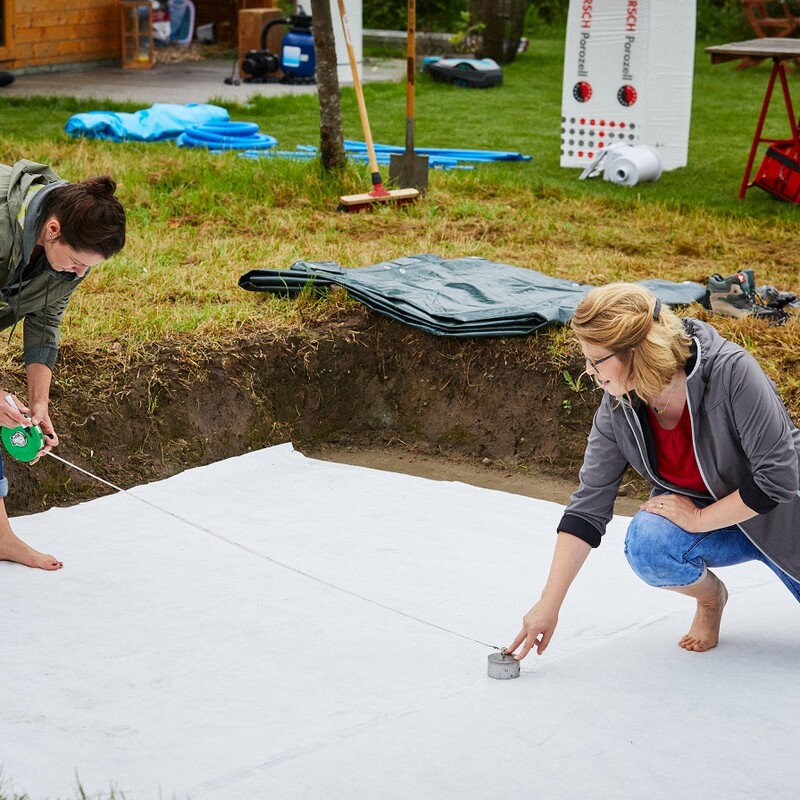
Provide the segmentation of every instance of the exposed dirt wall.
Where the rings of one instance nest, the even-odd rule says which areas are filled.
[[[188,468],[290,440],[301,450],[325,443],[364,445],[400,443],[426,454],[472,456],[544,470],[555,476],[575,478],[598,395],[590,391],[574,392],[537,337],[459,340],[428,335],[366,312],[345,314],[322,327],[290,335],[245,330],[229,341],[205,345],[188,339],[165,342],[131,361],[114,352],[85,352],[67,344],[62,349],[55,379],[51,413],[61,440],[57,453],[123,488],[169,476]],[[14,515],[86,499],[109,491],[100,484],[47,457],[31,467],[5,460],[12,486],[7,506]],[[583,366],[576,362],[568,367],[575,376]]]

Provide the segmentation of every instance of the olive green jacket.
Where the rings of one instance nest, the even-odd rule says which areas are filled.
[[[66,183],[50,167],[23,159],[12,166],[0,165],[0,330],[13,327],[23,319],[23,347],[25,364],[42,363],[52,369],[56,360],[62,318],[72,293],[82,280],[72,273],[64,273],[53,270],[42,253],[32,264],[31,259],[39,233],[45,221],[42,217],[42,201],[50,190]]]

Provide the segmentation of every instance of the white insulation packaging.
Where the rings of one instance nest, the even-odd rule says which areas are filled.
[[[616,143],[645,144],[656,147],[665,170],[686,166],[691,112],[696,6],[696,0],[571,0],[569,5],[562,98],[561,167],[587,167],[604,148]]]
[[[720,645],[707,653],[689,653],[676,645],[694,617],[694,600],[647,586],[628,567],[623,550],[628,517],[615,517],[570,591],[551,644],[543,655],[529,654],[515,680],[495,680],[486,674],[491,645],[510,645],[547,578],[562,506],[521,495],[310,459],[285,444],[201,467],[78,505],[20,517],[12,522],[21,538],[65,562],[55,574],[0,561],[2,660],[0,687],[0,797],[154,800],[474,800],[496,796],[502,781],[524,800],[717,799],[778,800],[797,796],[800,770],[796,684],[800,651],[797,602],[764,564],[750,563],[719,570],[730,592]]]

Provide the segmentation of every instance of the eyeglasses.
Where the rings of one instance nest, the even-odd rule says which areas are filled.
[[[585,361],[587,365],[591,366],[594,370],[599,372],[598,366],[605,362],[618,355],[617,353],[612,353],[597,360],[593,360],[588,357],[585,357]]]

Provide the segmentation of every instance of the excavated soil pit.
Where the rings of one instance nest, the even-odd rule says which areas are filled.
[[[444,479],[454,479],[564,502],[574,487],[598,394],[588,389],[575,392],[543,347],[541,337],[463,340],[431,336],[368,313],[347,312],[320,326],[290,335],[244,330],[228,341],[204,345],[184,339],[161,343],[133,360],[113,352],[83,351],[67,343],[62,348],[53,388],[51,413],[61,440],[57,454],[123,488],[164,478],[190,468],[286,441],[308,455]],[[6,459],[11,489],[7,504],[12,516],[77,502],[109,492],[108,488],[48,457],[31,467]],[[629,481],[622,490],[622,512],[633,513],[642,487]],[[576,376],[583,365],[576,361],[566,367]]]

